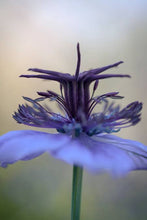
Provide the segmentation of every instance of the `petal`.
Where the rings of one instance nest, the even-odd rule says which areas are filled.
[[[70,137],[62,134],[51,134],[43,132],[28,130],[23,130],[21,131],[12,131],[5,134],[0,137],[0,166],[5,167],[8,165],[6,164],[11,164],[19,160],[29,160],[39,156],[40,155],[49,150],[55,149],[61,146],[66,144],[69,141]]]
[[[90,137],[84,134],[79,137],[74,139],[69,136],[62,134],[51,134],[43,132],[34,131],[28,130],[22,131],[13,131],[6,134],[0,137],[0,162],[2,167],[6,167],[8,163],[9,165],[19,160],[29,160],[39,156],[45,152],[49,152],[54,158],[60,159],[70,164],[80,166],[90,171],[95,172],[100,172],[107,171],[116,175],[123,175],[129,171],[134,170],[147,169],[147,147],[140,143],[135,141],[123,139],[113,135],[99,135]]]
[[[141,143],[137,141],[126,139],[121,138],[114,135],[104,135],[106,136],[101,137],[101,141],[107,142],[115,146],[122,151],[126,153],[131,160],[132,162],[132,166],[130,166],[130,170],[143,170],[147,169],[147,146],[146,146]]]
[[[118,175],[123,175],[132,170],[143,169],[147,169],[147,147],[140,143],[135,141],[127,140],[118,137],[113,135],[109,135],[97,136],[90,137],[86,135],[81,135],[79,139],[73,139],[69,146],[65,146],[57,150],[50,152],[55,158],[61,159],[71,164],[75,164],[93,172],[100,172],[107,171],[113,174]]]

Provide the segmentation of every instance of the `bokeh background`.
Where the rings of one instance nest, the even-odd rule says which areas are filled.
[[[53,0],[14,0],[0,0],[0,104],[0,135],[11,130],[30,129],[25,126],[17,124],[12,118],[12,114],[17,108],[19,104],[24,102],[21,96],[37,97],[36,91],[46,91],[47,89],[58,91],[58,84],[51,82],[46,82],[36,79],[27,79],[19,78],[19,74],[27,74],[27,69],[31,67],[35,67],[65,72],[74,73],[76,66],[76,43],[80,42],[82,58],[81,71],[84,70],[110,64],[122,60],[125,62],[117,68],[108,72],[114,73],[131,74],[132,79],[110,79],[101,81],[97,94],[102,94],[103,92],[118,91],[126,97],[122,102],[122,107],[133,101],[138,100],[142,101],[144,105],[142,116],[142,121],[136,126],[123,130],[118,134],[122,137],[137,140],[147,145],[147,98],[147,59],[147,0],[121,0],[117,1],[113,0],[77,0]],[[72,167],[47,155],[42,156],[29,162],[19,162],[5,169],[0,168],[0,219],[7,220],[49,220],[63,220],[70,219],[70,210]],[[124,178],[116,179],[106,174],[95,176],[84,171],[84,175],[81,219],[86,220],[93,219],[108,220],[143,220],[147,219],[147,172],[143,171],[133,172]]]

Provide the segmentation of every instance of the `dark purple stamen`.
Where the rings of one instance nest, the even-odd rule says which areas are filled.
[[[80,47],[78,42],[77,47],[77,63],[75,75],[71,75],[68,73],[62,73],[54,71],[38,69],[39,68],[31,68],[28,70],[41,74],[37,75],[22,75],[19,77],[33,78],[37,78],[56,81],[60,83],[60,87],[61,95],[51,91],[43,92],[37,92],[42,97],[34,100],[27,98],[24,99],[30,102],[33,106],[25,105],[19,106],[18,112],[14,114],[14,118],[17,122],[32,126],[54,128],[61,132],[70,134],[74,130],[87,133],[89,135],[93,135],[101,133],[109,133],[118,131],[120,128],[129,126],[134,125],[140,121],[140,112],[142,108],[142,103],[136,102],[131,103],[125,108],[121,110],[119,106],[115,107],[113,103],[109,104],[108,99],[120,99],[124,97],[118,95],[118,92],[112,92],[108,93],[95,97],[94,98],[94,94],[97,88],[98,88],[99,80],[104,79],[115,77],[119,77],[122,78],[126,77],[130,77],[129,75],[113,74],[101,74],[107,70],[118,66],[123,62],[121,61],[107,66],[94,69],[86,71],[80,73],[80,64],[81,62]],[[65,114],[64,116],[54,113],[49,109],[44,107],[39,103],[45,99],[47,99],[56,101],[63,110]],[[92,114],[95,106],[104,102],[104,107],[103,112]],[[94,83],[93,90],[90,96],[90,86],[93,81]]]

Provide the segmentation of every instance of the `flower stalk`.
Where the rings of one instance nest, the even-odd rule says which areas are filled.
[[[80,220],[80,215],[81,199],[82,185],[83,169],[83,168],[77,166],[73,166],[73,173],[72,190],[72,199],[71,216],[71,220]]]

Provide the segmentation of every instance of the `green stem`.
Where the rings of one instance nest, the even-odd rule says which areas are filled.
[[[81,197],[82,183],[82,179],[83,169],[77,166],[74,166],[73,169],[73,174],[72,191],[72,205],[71,216],[71,220],[80,220],[80,211]]]

